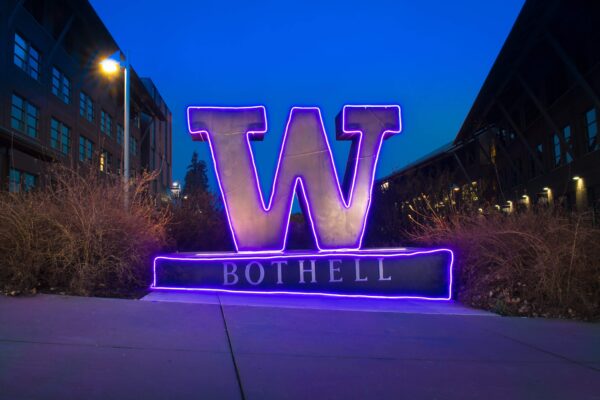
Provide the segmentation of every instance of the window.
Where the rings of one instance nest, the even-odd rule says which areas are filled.
[[[101,132],[106,134],[106,135],[110,137],[111,136],[112,126],[112,119],[110,115],[103,110],[101,110],[101,114],[100,127]]]
[[[104,151],[100,154],[99,165],[100,171],[104,172],[106,169],[106,152]]]
[[[597,113],[595,108],[590,109],[592,110],[587,111],[585,115],[588,146],[588,151],[592,151],[596,150],[600,148],[597,138],[598,131],[597,118]]]
[[[40,62],[40,55],[38,51],[18,33],[15,33],[13,59],[14,64],[24,71],[35,80],[39,80]]]
[[[16,130],[34,138],[38,138],[39,126],[39,109],[16,94],[12,94],[11,117],[11,127]]]
[[[563,128],[563,137],[567,147],[565,153],[565,160],[567,164],[571,162],[572,162],[573,158],[572,157],[572,146],[571,129],[570,125],[568,125]]]
[[[561,147],[560,140],[558,134],[555,133],[553,136],[554,154],[555,167],[561,164],[561,160],[562,156],[561,151]]]
[[[51,122],[51,147],[60,151],[65,155],[69,154],[71,146],[70,132],[70,128],[63,123],[59,121],[52,117]]]
[[[82,161],[89,161],[92,159],[93,151],[93,142],[90,140],[80,135],[79,140],[79,160]]]
[[[110,169],[112,161],[112,154],[105,150],[104,149],[100,155],[100,166],[99,164],[100,171],[104,172],[108,172]]]
[[[94,105],[92,100],[86,93],[82,92],[80,94],[80,115],[88,120],[88,121],[93,122],[94,120]]]
[[[70,102],[70,80],[61,71],[54,67],[53,66],[52,73],[52,93],[68,105]]]
[[[137,141],[135,138],[131,137],[130,138],[130,154],[135,156],[136,154],[137,156]]]
[[[34,188],[37,184],[37,176],[26,172],[22,174],[23,178],[23,184],[22,184],[25,191],[29,191]]]
[[[9,192],[18,192],[22,190],[29,191],[33,189],[37,184],[38,176],[17,169],[11,168],[9,172]]]
[[[119,144],[123,144],[123,133],[124,135],[123,127],[119,124],[117,124],[117,143]]]
[[[12,192],[18,192],[20,191],[21,181],[21,171],[14,169],[11,168],[9,174],[9,191]]]

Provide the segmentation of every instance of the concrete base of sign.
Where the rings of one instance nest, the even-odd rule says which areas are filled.
[[[342,297],[405,298],[435,300],[446,300],[451,299],[453,254],[449,249],[399,249],[372,249],[345,251],[305,251],[281,253],[182,253],[160,256],[155,259],[153,289],[214,292],[230,292],[276,294],[316,295]]]

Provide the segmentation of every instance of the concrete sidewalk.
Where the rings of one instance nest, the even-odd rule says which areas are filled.
[[[505,318],[468,309],[455,303],[279,297],[231,295],[227,296],[153,293],[143,301],[39,295],[31,298],[0,298],[0,399],[322,399],[533,399],[600,399],[600,325],[554,320]]]

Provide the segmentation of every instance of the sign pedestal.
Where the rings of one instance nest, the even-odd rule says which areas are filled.
[[[404,298],[415,298],[433,300],[447,300],[451,299],[453,254],[449,249],[412,249],[372,249],[320,252],[310,251],[262,253],[184,253],[159,256],[154,261],[154,279],[151,289],[211,292],[231,292],[265,294],[290,294],[399,299]]]

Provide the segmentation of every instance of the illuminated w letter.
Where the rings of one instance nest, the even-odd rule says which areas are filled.
[[[338,139],[353,141],[342,191],[319,108],[292,107],[287,123],[269,202],[265,206],[249,140],[261,140],[267,130],[266,110],[263,106],[252,107],[188,107],[188,127],[195,140],[208,140],[234,243],[238,251],[282,251],[285,246],[294,192],[298,196],[305,214],[308,218],[319,250],[358,249],[361,245],[370,204],[376,166],[382,143],[385,138],[401,130],[400,110],[399,106],[344,106],[338,128]]]

